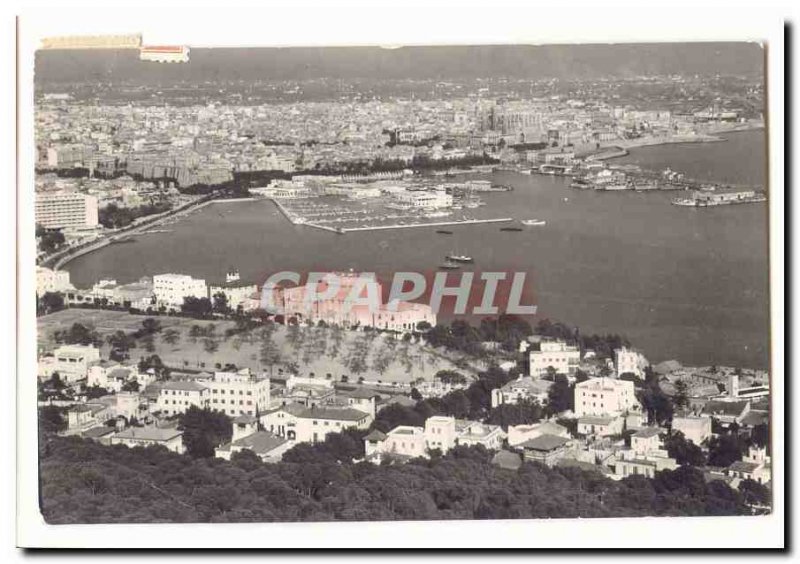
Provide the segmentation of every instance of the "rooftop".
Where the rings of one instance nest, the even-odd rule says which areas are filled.
[[[650,438],[654,436],[659,436],[661,429],[654,427],[644,427],[635,433],[633,436],[639,438]]]
[[[113,438],[126,439],[133,439],[158,442],[168,441],[184,434],[175,428],[160,428],[152,427],[130,427],[114,435]]]
[[[162,383],[161,389],[164,390],[193,391],[201,391],[207,389],[206,387],[198,383],[190,381],[172,380]]]
[[[249,449],[258,454],[265,454],[287,442],[285,439],[276,436],[266,431],[259,431],[237,440],[232,443],[232,446]]]
[[[532,450],[544,452],[551,451],[564,446],[569,442],[569,439],[562,437],[548,434],[544,434],[532,439],[531,439],[518,446],[526,450]]]
[[[709,401],[703,408],[703,414],[714,415],[739,416],[748,406],[748,401]]]
[[[746,473],[751,473],[758,469],[761,465],[757,463],[746,462],[742,461],[737,461],[733,463],[727,468],[731,471]]]

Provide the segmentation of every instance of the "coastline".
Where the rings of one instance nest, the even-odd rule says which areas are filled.
[[[688,135],[664,137],[655,137],[626,140],[617,140],[607,145],[601,145],[601,148],[618,148],[622,151],[606,156],[600,155],[594,160],[606,160],[626,156],[630,150],[645,147],[649,147],[662,145],[679,144],[710,143],[724,142],[727,140],[721,135],[764,129],[764,124],[759,122],[738,125],[730,128],[715,128],[709,129],[707,133],[695,135]]]

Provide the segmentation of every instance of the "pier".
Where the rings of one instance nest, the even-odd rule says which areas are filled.
[[[500,223],[504,223],[514,221],[514,218],[493,218],[489,219],[479,219],[451,221],[409,224],[396,224],[390,225],[370,226],[347,228],[340,228],[339,232],[344,233],[350,232],[382,230],[410,228],[451,226],[479,224]]]

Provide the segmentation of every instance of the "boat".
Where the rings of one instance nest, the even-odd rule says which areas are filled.
[[[443,263],[439,265],[439,269],[448,270],[453,270],[458,269],[460,268],[460,264],[453,262],[448,260]]]
[[[436,233],[446,235],[452,235],[453,233],[452,231],[446,230],[437,230]]]
[[[136,242],[136,239],[130,236],[123,236],[125,237],[116,238],[112,239],[109,243],[110,244],[116,244],[131,243]]]
[[[512,232],[517,232],[522,231],[522,228],[518,227],[501,227],[500,229],[501,231]]]
[[[473,262],[473,258],[469,256],[463,255],[459,255],[451,254],[446,256],[446,260],[456,263],[469,263]]]
[[[524,225],[529,226],[541,226],[546,225],[546,221],[545,220],[535,219],[531,219],[527,220],[523,220],[520,222]]]

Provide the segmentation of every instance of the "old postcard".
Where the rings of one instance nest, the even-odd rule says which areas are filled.
[[[385,46],[209,47],[151,39],[145,29],[134,33],[47,36],[34,53],[30,185],[32,222],[18,228],[35,232],[35,286],[20,288],[20,301],[35,305],[36,372],[18,376],[36,383],[36,396],[18,404],[20,411],[37,411],[38,515],[47,529],[84,525],[537,520],[665,517],[770,519],[782,446],[772,429],[776,383],[771,355],[769,212],[777,187],[768,175],[767,44],[759,41],[599,42]]]

